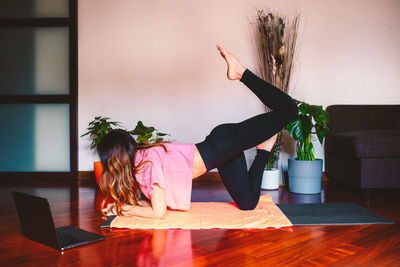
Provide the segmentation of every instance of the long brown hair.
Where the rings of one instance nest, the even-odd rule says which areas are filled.
[[[104,170],[99,183],[99,187],[105,196],[102,202],[101,208],[103,211],[106,201],[110,196],[114,201],[114,207],[118,215],[122,215],[123,210],[122,206],[125,204],[134,205],[138,205],[138,201],[144,198],[143,194],[135,177],[136,172],[147,162],[143,161],[136,166],[134,164],[135,155],[138,150],[147,149],[156,146],[161,146],[166,150],[165,146],[163,144],[166,142],[161,142],[152,144],[143,142],[138,144],[129,133],[120,129],[114,129],[103,138],[97,147],[97,151],[100,157]]]

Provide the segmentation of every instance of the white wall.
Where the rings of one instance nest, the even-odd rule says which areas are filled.
[[[139,120],[171,134],[175,140],[186,143],[202,141],[212,128],[219,123],[240,121],[263,111],[263,106],[241,82],[229,82],[225,76],[225,64],[215,49],[217,42],[225,45],[250,69],[256,69],[256,58],[255,47],[251,33],[257,10],[268,7],[289,15],[300,8],[302,15],[299,54],[290,94],[297,99],[325,106],[340,103],[373,104],[398,104],[400,100],[400,91],[398,87],[400,80],[400,1],[396,0],[306,0],[302,1],[220,0],[171,0],[167,1],[155,0],[144,1],[134,0],[80,0],[79,5],[79,134],[84,133],[87,123],[98,115],[105,115],[120,121],[129,129]],[[90,140],[81,138],[79,142],[79,170],[91,170],[93,161],[97,159],[95,153],[89,151]],[[294,153],[293,143],[286,137],[282,162],[285,168],[287,157]],[[318,157],[324,156],[321,147],[316,147]]]

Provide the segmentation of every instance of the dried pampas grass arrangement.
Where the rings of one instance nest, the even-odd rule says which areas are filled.
[[[273,15],[270,11],[259,10],[257,14],[257,27],[258,31],[257,40],[257,50],[259,58],[259,66],[261,75],[263,79],[277,87],[287,94],[288,92],[290,79],[295,55],[300,15],[297,15],[291,20],[285,17],[278,15]]]

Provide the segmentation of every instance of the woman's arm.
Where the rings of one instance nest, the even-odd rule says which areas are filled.
[[[127,211],[121,212],[126,216],[137,216],[149,218],[160,218],[164,217],[167,209],[165,197],[165,190],[160,187],[155,183],[153,186],[153,191],[151,195],[151,206],[141,206],[123,205],[123,209]],[[113,211],[112,212],[111,207],[107,207],[108,211],[105,211],[107,216],[114,215],[117,213]]]
[[[138,206],[134,206],[126,205],[131,207],[125,207],[124,205],[124,209],[126,209],[129,211],[123,212],[123,215],[128,216],[137,216],[151,218],[160,218],[164,217],[165,214],[167,209],[165,197],[165,190],[160,187],[156,184],[154,184],[153,187],[153,191],[151,195],[151,206],[146,207]]]

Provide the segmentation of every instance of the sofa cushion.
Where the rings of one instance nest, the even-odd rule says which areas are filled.
[[[366,158],[400,158],[400,131],[396,130],[368,130],[364,131],[354,131],[331,134],[327,137],[325,149],[327,153],[338,154],[345,157]]]

